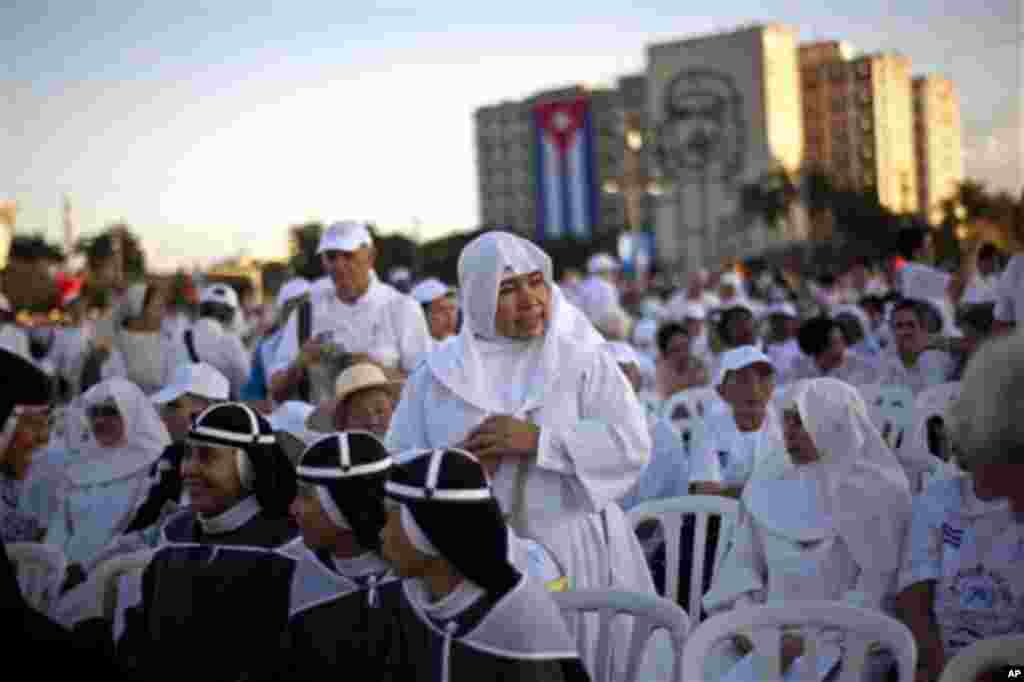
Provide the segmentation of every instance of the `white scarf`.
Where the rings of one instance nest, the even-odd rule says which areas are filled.
[[[744,504],[758,522],[774,532],[799,541],[821,539],[831,534],[841,536],[861,569],[884,572],[896,569],[900,560],[899,552],[911,512],[909,484],[901,466],[884,442],[868,416],[866,407],[856,388],[836,379],[822,378],[797,382],[782,402],[786,409],[796,409],[821,458],[813,464],[795,467],[788,457],[769,458],[754,474],[744,493]]]
[[[522,415],[538,406],[561,372],[596,350],[602,339],[582,313],[568,302],[552,279],[551,259],[531,242],[505,232],[489,232],[479,237],[464,248],[459,260],[460,308],[465,312],[465,322],[459,336],[428,356],[428,365],[435,378],[465,401],[488,413]],[[498,293],[502,279],[541,271],[551,291],[551,302],[546,332],[542,338],[522,341],[500,338],[495,327]]]
[[[147,470],[157,461],[166,447],[171,444],[171,439],[163,422],[147,398],[136,385],[122,378],[111,378],[94,386],[83,396],[82,401],[85,409],[113,400],[124,422],[124,438],[121,444],[110,448],[99,446],[93,434],[83,447],[82,452],[68,468],[68,475],[75,484],[82,485],[101,483],[131,477]]]

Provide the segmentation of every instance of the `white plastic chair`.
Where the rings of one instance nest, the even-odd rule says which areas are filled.
[[[890,650],[898,665],[900,682],[912,682],[917,662],[917,648],[913,635],[905,625],[879,611],[865,609],[841,602],[819,601],[802,601],[736,609],[707,619],[692,632],[683,655],[683,676],[687,682],[705,682],[705,663],[717,643],[737,635],[743,635],[752,641],[759,682],[782,682],[781,642],[784,628],[787,634],[795,634],[796,629],[804,638],[804,653],[794,665],[797,680],[817,679],[817,651],[820,646],[834,640],[829,635],[837,630],[843,633],[841,673],[835,682],[861,682],[869,652],[878,644]]]
[[[915,401],[914,395],[908,387],[895,385],[875,385],[860,387],[861,394],[867,406],[872,420],[886,442],[894,451],[900,448],[912,425]]]
[[[704,417],[710,404],[716,400],[721,400],[714,388],[701,387],[679,391],[663,401],[661,415],[670,421],[681,418],[687,418]],[[686,414],[680,417],[676,415],[677,408],[686,407]]]
[[[579,590],[551,594],[564,615],[597,613],[600,623],[597,660],[591,673],[595,682],[611,682],[613,678],[611,659],[612,651],[617,648],[612,641],[613,622],[620,614],[633,617],[625,676],[616,682],[637,682],[648,641],[656,630],[666,630],[673,647],[671,682],[684,682],[681,661],[690,625],[689,617],[678,605],[664,598],[642,593],[616,590]],[[579,647],[583,650],[584,628],[579,628]]]
[[[1024,635],[1010,635],[980,640],[962,650],[947,663],[938,682],[972,682],[980,674],[989,669],[1004,666],[1016,666],[1024,668]]]
[[[67,568],[67,561],[62,551],[54,546],[37,543],[22,542],[7,544],[8,554],[17,571],[19,586],[27,603],[38,611],[48,614],[59,599]]]
[[[674,603],[679,603],[679,567],[681,552],[680,539],[684,516],[695,515],[695,526],[687,604],[691,606],[690,621],[696,623],[701,621],[701,602],[705,569],[705,550],[707,543],[710,517],[716,516],[721,519],[718,540],[712,570],[712,577],[718,569],[730,542],[738,515],[738,501],[729,498],[712,495],[687,495],[642,503],[628,512],[628,518],[635,531],[644,522],[653,520],[660,524],[666,547],[665,592],[664,596]]]
[[[917,397],[914,405],[915,411],[922,411],[945,412],[958,400],[961,388],[960,382],[950,382],[930,387],[921,392]]]
[[[929,442],[929,423],[937,417],[948,423],[948,412],[960,395],[960,382],[951,382],[928,389],[920,394],[915,402],[912,427],[895,453],[907,473],[914,493],[919,493],[932,481],[956,475],[957,470],[950,458],[951,452],[932,452]]]

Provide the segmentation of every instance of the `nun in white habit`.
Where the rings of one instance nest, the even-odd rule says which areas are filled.
[[[539,541],[551,551],[573,589],[610,587],[653,593],[653,586],[641,548],[616,500],[633,487],[650,458],[651,444],[644,410],[614,359],[600,348],[600,339],[582,316],[569,305],[553,282],[551,259],[531,242],[505,232],[488,232],[467,245],[458,260],[459,288],[465,321],[457,339],[434,352],[408,380],[385,442],[391,452],[460,446],[476,455],[489,471],[496,497],[516,534]]]
[[[88,568],[106,545],[125,529],[144,500],[150,484],[149,474],[152,466],[171,442],[167,429],[150,402],[136,385],[124,379],[112,378],[97,384],[82,397],[91,432],[90,438],[68,468],[69,487],[62,505],[51,520],[45,542],[62,548],[70,563]]]
[[[783,403],[784,436],[789,457],[768,458],[745,488],[736,534],[703,604],[711,612],[767,602],[814,600],[845,601],[864,608],[883,609],[894,591],[902,541],[909,521],[911,498],[905,473],[867,416],[867,409],[855,388],[835,379],[823,378],[797,382]],[[723,672],[739,659],[743,649],[734,643],[709,663]],[[885,680],[887,657],[873,657],[867,669],[871,680]],[[800,650],[799,644],[793,642],[783,647],[790,650],[790,661]]]

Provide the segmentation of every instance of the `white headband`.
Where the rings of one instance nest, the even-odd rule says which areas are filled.
[[[413,546],[421,553],[433,557],[440,557],[441,553],[432,544],[416,521],[411,512],[406,505],[401,505],[400,520],[406,535]]]

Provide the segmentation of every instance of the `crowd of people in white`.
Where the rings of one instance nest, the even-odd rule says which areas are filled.
[[[649,646],[638,669],[630,619],[600,628],[595,617],[569,614],[562,595],[584,591],[630,593],[638,605],[664,595],[690,637],[723,615],[784,604],[799,627],[804,602],[867,611],[897,623],[915,645],[910,666],[891,641],[872,642],[860,680],[937,682],[953,658],[979,641],[1024,634],[1024,427],[1014,412],[1024,401],[1024,337],[1013,330],[1024,303],[1024,256],[1013,256],[1004,269],[994,248],[972,249],[956,274],[929,266],[927,233],[900,233],[901,268],[875,271],[859,260],[837,277],[805,282],[770,274],[750,281],[737,270],[692,273],[679,290],[625,304],[619,262],[605,253],[590,258],[586,279],[568,271],[557,281],[551,259],[531,241],[496,230],[469,242],[459,257],[457,288],[434,279],[384,282],[376,275],[374,242],[364,224],[345,221],[329,226],[318,245],[326,277],[286,282],[262,326],[252,325],[231,286],[215,283],[202,291],[195,317],[169,313],[165,292],[147,283],[128,287],[105,318],[91,326],[21,330],[0,299],[0,464],[0,604],[17,637],[11,650],[34,666],[72,665],[110,679],[275,680],[574,680],[679,679],[688,647]],[[807,659],[822,682],[851,667],[841,635],[815,649],[806,636],[786,629],[774,656],[789,680]],[[759,639],[739,630],[722,639],[700,660],[701,680],[752,680]],[[681,527],[651,528],[634,520],[661,508],[686,515]],[[694,521],[701,500],[718,501],[709,523]],[[977,680],[999,674],[1008,661],[993,661]]]

